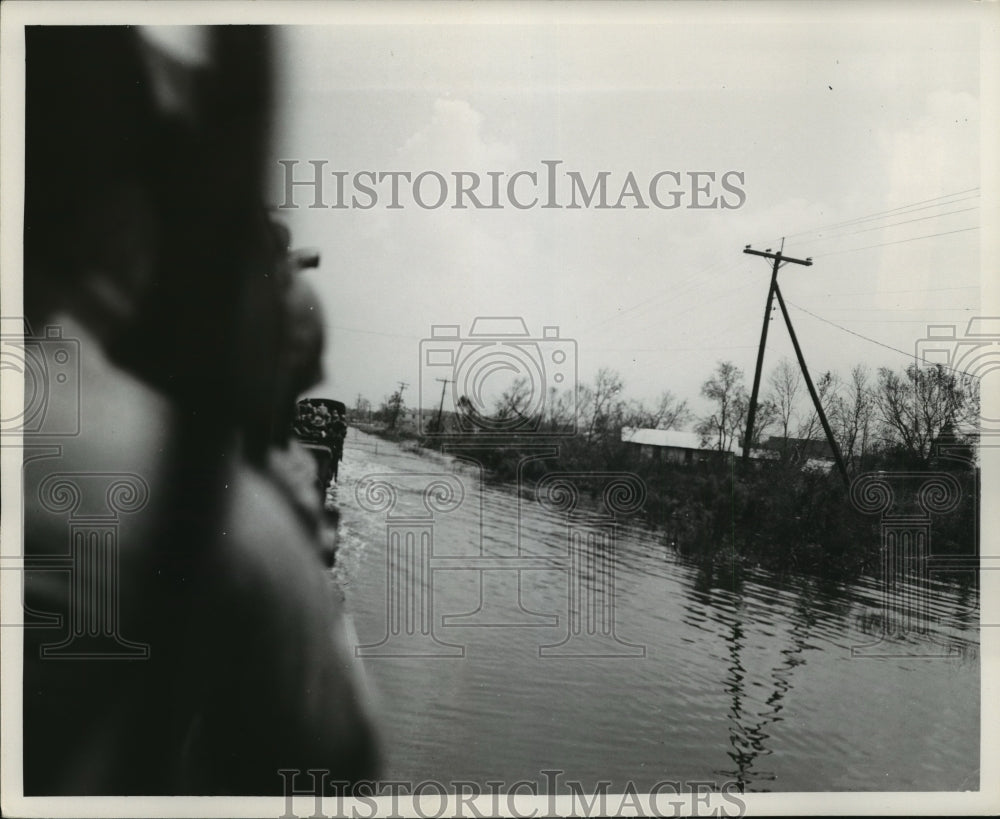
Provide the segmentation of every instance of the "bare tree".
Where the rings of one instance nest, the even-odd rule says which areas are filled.
[[[643,402],[631,402],[626,412],[625,422],[627,426],[658,429],[679,429],[686,425],[691,419],[691,413],[685,400],[680,400],[670,391],[666,390],[659,397],[653,407],[647,407]]]
[[[370,401],[359,393],[357,396],[354,409],[355,417],[359,419],[364,419],[371,415],[371,405]]]
[[[825,414],[829,419],[832,407],[838,395],[840,383],[838,376],[830,370],[820,376],[815,385],[816,391]],[[817,412],[810,402],[810,410],[806,421],[799,425],[797,437],[807,440],[812,440],[825,435]]]
[[[574,390],[566,389],[560,391],[552,385],[549,389],[546,399],[545,410],[546,425],[550,431],[569,430],[575,428],[578,421],[578,413],[576,403],[574,399]]]
[[[758,403],[755,419],[753,439],[751,443],[752,447],[759,447],[765,433],[770,432],[777,422],[778,418],[778,411],[776,405],[772,399],[765,399]],[[741,428],[745,427],[746,415],[746,410],[744,410]],[[747,408],[749,404],[749,400],[747,400]]]
[[[386,422],[389,429],[395,429],[400,415],[404,411],[405,405],[402,395],[402,389],[396,391],[382,401],[378,414],[380,418]]]
[[[496,402],[495,418],[499,421],[503,421],[515,418],[526,419],[531,406],[533,395],[533,386],[527,377],[522,377],[513,381],[508,388]]]
[[[745,421],[748,404],[748,397],[742,382],[743,376],[742,370],[730,362],[719,361],[714,374],[702,385],[701,395],[714,403],[714,410],[711,414],[700,419],[694,430],[701,436],[703,445],[710,445],[722,452],[730,450],[742,431]]]
[[[771,395],[769,399],[774,408],[774,422],[781,431],[782,438],[781,453],[783,458],[787,456],[788,440],[796,415],[798,400],[802,385],[802,378],[799,369],[787,358],[783,358],[769,377],[769,381],[771,388]]]
[[[843,390],[844,394],[836,396],[832,403],[831,422],[842,453],[852,467],[857,467],[870,450],[875,411],[874,398],[870,381],[870,373],[867,367],[860,364],[852,368],[850,381]]]
[[[617,425],[624,413],[624,403],[620,398],[623,387],[623,380],[618,372],[608,368],[601,368],[596,375],[594,387],[587,391],[587,402],[589,409],[589,420],[587,436],[588,442],[599,434],[603,434]]]
[[[932,455],[935,442],[944,435],[954,434],[960,424],[971,420],[976,407],[975,388],[952,372],[939,365],[921,368],[912,363],[902,376],[887,368],[880,368],[874,396],[874,402],[884,444],[901,448],[921,464],[926,464]]]

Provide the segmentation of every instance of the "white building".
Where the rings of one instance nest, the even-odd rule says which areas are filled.
[[[641,458],[677,464],[692,464],[711,461],[731,454],[737,457],[742,457],[742,448],[733,444],[726,450],[720,450],[716,447],[710,447],[702,444],[700,434],[685,431],[641,428],[623,427],[621,431],[621,441],[636,446]],[[755,449],[750,452],[750,458],[770,460],[776,454]]]

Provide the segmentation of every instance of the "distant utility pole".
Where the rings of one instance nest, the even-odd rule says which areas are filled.
[[[789,315],[777,281],[778,271],[783,264],[792,263],[807,266],[812,266],[812,257],[802,260],[783,255],[784,237],[781,248],[776,254],[769,249],[762,251],[753,250],[749,244],[744,249],[744,253],[759,256],[773,260],[772,273],[766,304],[760,342],[756,364],[754,381],[748,411],[743,450],[744,463],[749,459],[765,348],[773,298],[777,297],[801,370],[837,465],[846,487],[849,487],[850,482],[846,467],[821,404],[820,399],[811,379]]]
[[[443,417],[443,406],[447,384],[454,383],[454,380],[439,378],[438,381],[442,382],[442,390],[439,408],[439,412],[437,417],[436,430],[439,433],[443,433],[442,419]]]
[[[396,394],[394,404],[393,418],[390,428],[395,429],[402,404],[402,398],[403,392],[408,385],[408,382],[398,381],[399,388]]]

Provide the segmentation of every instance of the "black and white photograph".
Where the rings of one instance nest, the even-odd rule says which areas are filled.
[[[486,817],[993,814],[1000,809],[995,731],[1000,534],[991,508],[1000,475],[999,5],[973,2],[107,3],[11,2],[2,6],[1,237],[0,799],[4,816]]]

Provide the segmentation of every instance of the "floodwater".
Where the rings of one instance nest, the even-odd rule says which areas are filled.
[[[918,588],[887,597],[876,578],[839,584],[745,568],[737,579],[726,561],[706,565],[684,557],[657,531],[633,519],[626,490],[612,518],[585,487],[574,508],[572,494],[553,486],[543,502],[513,486],[483,486],[477,468],[466,459],[409,450],[351,429],[338,485],[332,490],[343,516],[337,568],[383,725],[387,780],[537,782],[544,793],[547,770],[591,788],[604,779],[619,793],[631,782],[640,793],[659,781],[738,783],[748,791],[975,790],[979,785],[979,602],[976,590],[928,579]],[[595,484],[578,476],[566,478],[565,486]]]

